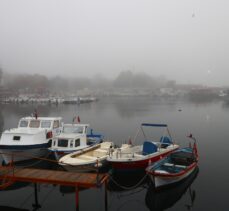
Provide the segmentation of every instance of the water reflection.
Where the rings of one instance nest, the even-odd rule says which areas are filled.
[[[26,209],[16,208],[8,206],[0,206],[0,210],[5,211],[30,211]]]
[[[193,206],[196,197],[196,193],[195,190],[192,190],[191,185],[198,175],[199,169],[197,168],[186,180],[179,184],[171,188],[157,191],[155,191],[153,187],[149,187],[146,196],[145,201],[148,208],[152,211],[161,211],[169,208],[179,201],[186,192],[188,193],[190,197],[190,201],[186,204],[183,210],[190,210]]]
[[[10,191],[19,189],[23,188],[27,186],[29,186],[30,183],[22,182],[18,182],[14,183],[6,188],[0,190],[1,191]]]
[[[138,188],[141,187],[145,188],[146,184],[147,186],[148,178],[144,171],[140,171],[138,172],[134,172],[134,174],[126,173],[115,173],[110,176],[110,179],[108,185],[108,190],[111,192],[121,192],[133,190]]]
[[[64,196],[66,194],[71,194],[76,192],[76,188],[71,186],[64,186],[60,185],[59,188],[59,192]],[[78,191],[81,192],[85,190],[86,190],[90,189],[88,188],[79,187]]]

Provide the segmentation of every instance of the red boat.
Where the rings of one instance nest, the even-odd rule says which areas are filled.
[[[166,124],[160,124],[142,123],[140,128],[144,137],[144,141],[142,145],[136,145],[129,144],[129,147],[124,148],[116,150],[112,155],[112,153],[108,156],[107,161],[111,164],[113,169],[116,170],[128,171],[131,170],[143,170],[151,163],[157,162],[159,160],[165,157],[175,150],[179,148],[179,146],[173,142],[170,133]],[[162,128],[164,132],[159,141],[153,141],[152,137],[147,137],[144,128],[148,127]],[[136,137],[139,135],[137,133]]]

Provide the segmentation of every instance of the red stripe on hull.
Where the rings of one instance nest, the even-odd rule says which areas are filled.
[[[111,160],[112,167],[113,169],[122,170],[141,169],[145,169],[149,164],[149,162],[153,163],[165,157],[175,150],[176,149],[172,150],[163,154],[161,154],[157,156],[145,159],[146,160],[141,160],[131,161],[133,160],[122,162],[124,161],[116,162],[112,162]]]
[[[154,172],[146,172],[149,173],[151,175],[162,177],[170,178],[174,178],[179,177],[186,174],[193,169],[196,168],[197,164],[197,162],[193,162],[195,163],[192,163],[189,167],[182,171],[178,173],[169,173],[165,174]]]

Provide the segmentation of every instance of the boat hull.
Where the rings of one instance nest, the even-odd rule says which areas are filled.
[[[112,161],[108,159],[109,163],[111,164],[113,169],[119,171],[130,171],[141,170],[145,170],[146,167],[150,164],[158,161],[169,155],[172,152],[178,148],[175,148],[171,150],[163,153],[161,153],[157,155],[147,156],[143,159],[130,159],[126,161],[120,160],[116,160]]]
[[[53,151],[53,153],[55,157],[55,158],[57,161],[63,157],[64,156],[70,153],[75,152],[73,151],[66,151],[68,152],[64,151]]]
[[[105,158],[104,160],[100,160],[98,164],[95,162],[87,164],[79,165],[78,166],[74,165],[66,165],[68,164],[64,165],[63,164],[61,165],[66,171],[75,172],[89,172],[100,171],[101,169],[106,167],[108,163],[107,162]]]
[[[166,187],[177,183],[182,181],[188,177],[197,167],[197,163],[195,163],[186,171],[185,171],[178,175],[177,176],[168,174],[158,175],[150,174],[150,177],[152,181],[154,184],[155,188],[161,188],[166,186]]]
[[[10,149],[4,148],[6,149],[0,149],[0,152],[2,156],[4,164],[9,164],[12,160],[14,163],[17,162],[24,161],[36,158],[44,157],[44,156],[48,155],[47,144],[45,144],[41,146],[23,146],[23,148],[17,149],[18,148],[12,149],[8,148]]]

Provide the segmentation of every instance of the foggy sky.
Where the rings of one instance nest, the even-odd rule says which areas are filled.
[[[202,83],[208,85],[228,85],[229,71],[229,25],[228,0],[0,0],[0,65],[4,71],[11,73],[38,73],[50,76],[56,75],[69,76],[93,76],[97,74],[102,74],[107,77],[116,77],[121,71],[126,70],[149,73],[153,76],[165,75],[169,79],[173,79],[183,83]]]

